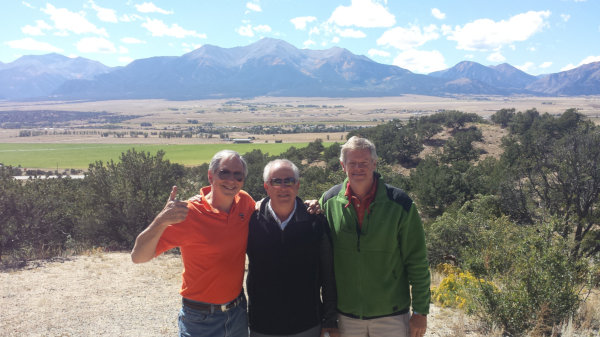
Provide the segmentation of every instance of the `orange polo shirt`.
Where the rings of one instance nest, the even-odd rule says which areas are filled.
[[[216,304],[221,304],[229,302],[236,298],[241,292],[245,267],[245,257],[247,245],[248,229],[249,220],[254,210],[255,202],[245,191],[241,191],[235,198],[229,213],[221,212],[210,205],[205,197],[211,190],[211,186],[201,188],[201,195],[188,201],[189,214],[184,221],[167,227],[160,239],[156,249],[156,256],[174,247],[180,247],[184,270],[182,274],[182,287],[180,293],[183,297],[197,301]]]
[[[377,179],[374,179],[373,183],[370,189],[367,193],[362,202],[354,193],[351,188],[349,182],[347,183],[345,195],[349,201],[345,206],[346,208],[350,206],[351,203],[354,207],[357,214],[360,229],[362,225],[365,213],[367,212],[371,202],[374,200],[377,187]]]

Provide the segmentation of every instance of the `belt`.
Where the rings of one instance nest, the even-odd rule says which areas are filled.
[[[373,319],[387,317],[401,315],[405,314],[409,312],[409,308],[405,308],[405,309],[385,315],[373,316],[358,316],[353,314],[347,313],[342,312],[338,310],[338,312],[342,315],[352,318],[364,320],[368,320]]]
[[[234,308],[238,306],[242,301],[244,297],[243,291],[237,298],[228,303],[222,304],[214,304],[194,301],[186,298],[182,296],[182,302],[183,306],[193,309],[201,311],[207,311],[211,313],[216,312],[225,312]]]

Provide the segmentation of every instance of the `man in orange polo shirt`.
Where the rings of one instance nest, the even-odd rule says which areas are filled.
[[[181,291],[183,305],[179,315],[179,324],[180,336],[227,337],[248,337],[246,309],[246,300],[242,287],[244,273],[249,221],[255,207],[255,202],[247,193],[241,190],[247,173],[247,164],[236,151],[224,150],[215,154],[210,163],[208,174],[209,186],[202,188],[199,195],[187,201],[177,201],[177,186],[173,187],[167,204],[146,229],[137,238],[131,254],[133,263],[143,263],[174,247],[180,247],[184,268],[182,276],[183,280]]]

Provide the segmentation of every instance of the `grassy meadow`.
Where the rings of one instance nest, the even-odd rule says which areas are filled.
[[[220,150],[227,149],[234,150],[242,154],[258,149],[271,155],[278,155],[293,146],[299,148],[304,147],[309,143],[270,143],[232,144],[228,143],[220,144],[96,144],[60,144],[26,143],[0,143],[0,164],[37,169],[87,169],[90,163],[97,161],[118,161],[121,154],[134,147],[138,151],[149,152],[153,154],[160,150],[165,151],[165,158],[173,162],[188,166],[194,166],[209,162],[213,155]]]

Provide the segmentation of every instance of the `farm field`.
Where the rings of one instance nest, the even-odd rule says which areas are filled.
[[[496,97],[474,96],[439,97],[405,95],[396,97],[349,98],[303,97],[261,97],[250,99],[222,99],[187,101],[147,100],[12,102],[0,102],[0,163],[34,169],[58,170],[67,169],[85,169],[96,160],[118,160],[120,154],[130,148],[155,153],[160,149],[166,151],[166,159],[189,166],[198,165],[208,161],[217,150],[228,148],[244,153],[257,148],[272,155],[280,153],[292,146],[301,147],[319,138],[326,142],[343,142],[348,132],[354,128],[374,126],[393,119],[405,120],[447,110],[455,110],[477,114],[487,119],[499,109],[514,109],[518,112],[536,108],[540,113],[560,114],[571,108],[600,124],[600,96],[564,97]],[[230,138],[254,138],[253,144],[232,144]]]
[[[307,143],[234,144],[227,143],[213,144],[80,144],[4,143],[0,143],[0,164],[15,166],[20,165],[25,168],[34,169],[87,169],[89,164],[99,160],[106,162],[111,160],[118,161],[121,154],[129,149],[133,148],[139,151],[149,152],[154,155],[158,151],[162,149],[165,153],[165,158],[173,162],[188,166],[194,166],[209,162],[215,152],[225,149],[231,149],[243,154],[258,148],[264,153],[274,155],[284,152],[291,147],[305,147]]]

